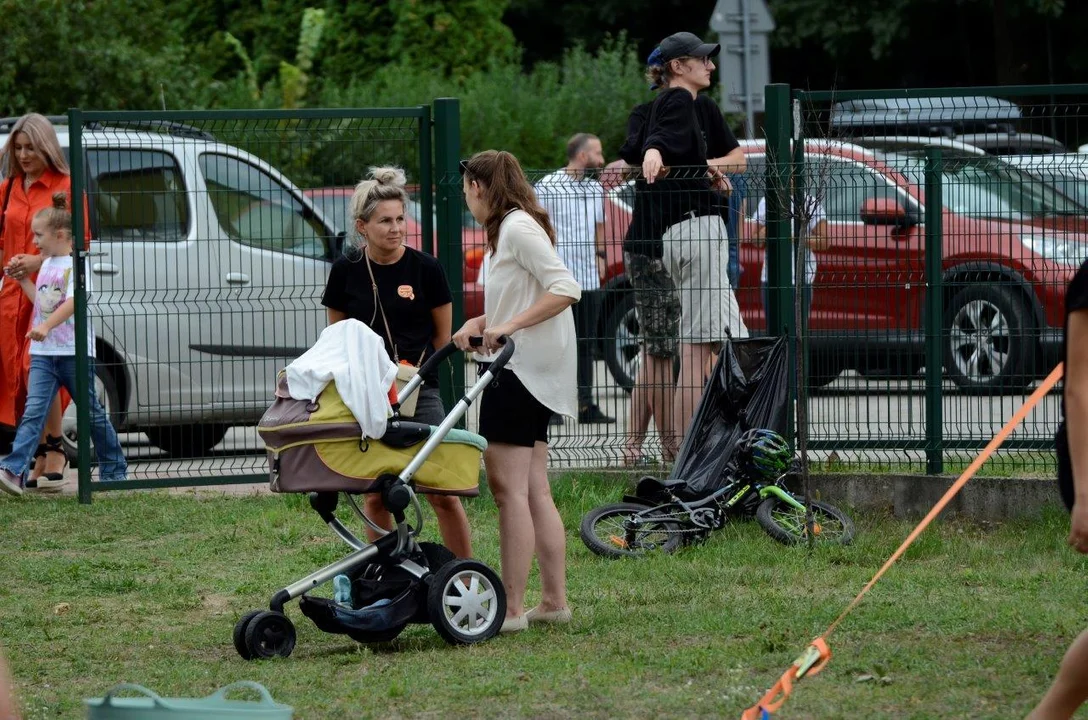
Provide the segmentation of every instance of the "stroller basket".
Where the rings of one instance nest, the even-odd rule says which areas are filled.
[[[394,419],[390,421],[386,434],[381,440],[361,440],[362,430],[343,401],[334,383],[329,383],[315,403],[291,398],[285,373],[278,377],[275,400],[257,427],[269,454],[271,489],[279,493],[332,492],[365,493],[374,490],[375,479],[386,473],[397,474],[410,462],[423,444],[438,428]],[[450,430],[412,478],[418,492],[467,496],[478,495],[479,468],[486,441],[479,435],[455,428]]]

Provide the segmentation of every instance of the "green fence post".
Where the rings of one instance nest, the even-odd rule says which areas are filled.
[[[789,85],[785,84],[766,85],[766,149],[767,153],[766,202],[767,216],[766,233],[768,274],[768,286],[767,331],[769,336],[786,335],[788,344],[788,354],[794,367],[793,288],[790,258],[792,253],[790,198],[791,157],[790,145],[792,120]],[[789,441],[793,443],[793,402],[789,406],[787,426],[790,430]],[[791,371],[789,383],[791,399],[796,398],[796,382]]]
[[[429,106],[424,105],[419,107],[423,113],[419,122],[420,187],[419,198],[421,217],[422,247],[427,252],[435,256],[438,248],[434,233],[433,220],[433,200],[434,194],[432,166],[431,110]]]
[[[75,273],[75,312],[74,319],[76,343],[76,397],[72,399],[76,403],[77,417],[78,495],[80,504],[90,504],[92,499],[90,460],[90,430],[91,426],[90,405],[86,400],[94,390],[88,370],[90,359],[87,347],[83,339],[88,337],[88,315],[87,308],[85,255],[83,246],[85,222],[82,199],[85,193],[82,147],[82,112],[78,109],[69,109],[68,117],[70,153],[73,262]]]
[[[943,360],[942,356],[943,280],[943,230],[942,151],[937,148],[927,148],[925,152],[925,255],[926,295],[925,304],[926,460],[927,474],[936,475],[943,473]]]
[[[439,98],[434,101],[434,151],[438,244],[439,248],[438,257],[453,291],[453,332],[457,331],[465,321],[463,295],[462,206],[461,187],[454,179],[459,178],[460,138],[459,100],[455,98]],[[455,355],[451,382],[444,372],[440,377],[440,390],[445,407],[450,408],[464,393],[464,373],[458,359]]]

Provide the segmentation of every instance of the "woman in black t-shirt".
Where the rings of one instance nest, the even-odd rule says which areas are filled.
[[[322,300],[330,324],[349,318],[365,323],[384,340],[391,360],[418,366],[437,349],[451,341],[452,296],[443,271],[435,258],[404,245],[406,194],[404,172],[398,168],[371,168],[370,177],[357,185],[349,205],[359,244],[351,246],[332,266]],[[459,557],[471,557],[471,544],[467,518],[459,497],[427,495],[434,509],[444,544]],[[415,413],[405,419],[437,425],[444,419],[445,413],[439,394],[437,376],[424,376],[424,385],[418,389]],[[393,521],[376,494],[367,494],[365,508],[367,516],[381,526],[390,529]]]
[[[744,154],[716,106],[698,100],[698,93],[709,86],[720,46],[703,42],[692,33],[677,33],[662,40],[651,60],[649,76],[654,85],[663,88],[651,106],[644,132],[641,166],[645,183],[645,218],[642,222],[647,237],[661,237],[664,266],[673,280],[681,306],[679,329],[680,373],[673,401],[673,425],[677,440],[685,435],[702,392],[703,380],[712,358],[727,337],[742,338],[748,334],[727,275],[729,237],[722,214],[729,209],[723,194],[731,189],[723,173],[743,172],[746,166]]]
[[[1079,553],[1088,555],[1088,262],[1084,262],[1067,288],[1065,303],[1063,421],[1060,425],[1056,440],[1061,496],[1071,512],[1071,527],[1067,542]],[[1047,720],[1071,717],[1088,697],[1088,630],[1084,630],[1067,651],[1052,685],[1027,720]]]

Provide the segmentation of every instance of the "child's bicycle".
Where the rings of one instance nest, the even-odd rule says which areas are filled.
[[[750,430],[740,439],[734,461],[726,468],[724,485],[709,495],[692,498],[684,481],[662,482],[649,477],[640,480],[634,495],[624,495],[624,502],[598,507],[585,515],[580,526],[581,539],[593,553],[612,558],[636,556],[655,551],[672,552],[682,546],[706,539],[712,531],[723,527],[730,518],[755,516],[757,521],[772,538],[785,544],[807,543],[806,510],[804,503],[786,488],[786,480],[797,473],[785,440],[770,430]],[[846,514],[828,503],[812,501],[813,536],[819,544],[849,544],[854,536],[854,524]]]

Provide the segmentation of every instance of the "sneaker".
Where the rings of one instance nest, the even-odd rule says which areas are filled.
[[[21,479],[13,473],[4,468],[0,468],[0,490],[9,494],[20,497],[23,493]]]
[[[590,404],[579,411],[579,423],[584,424],[608,424],[615,423],[615,418],[604,414],[596,404]]]

